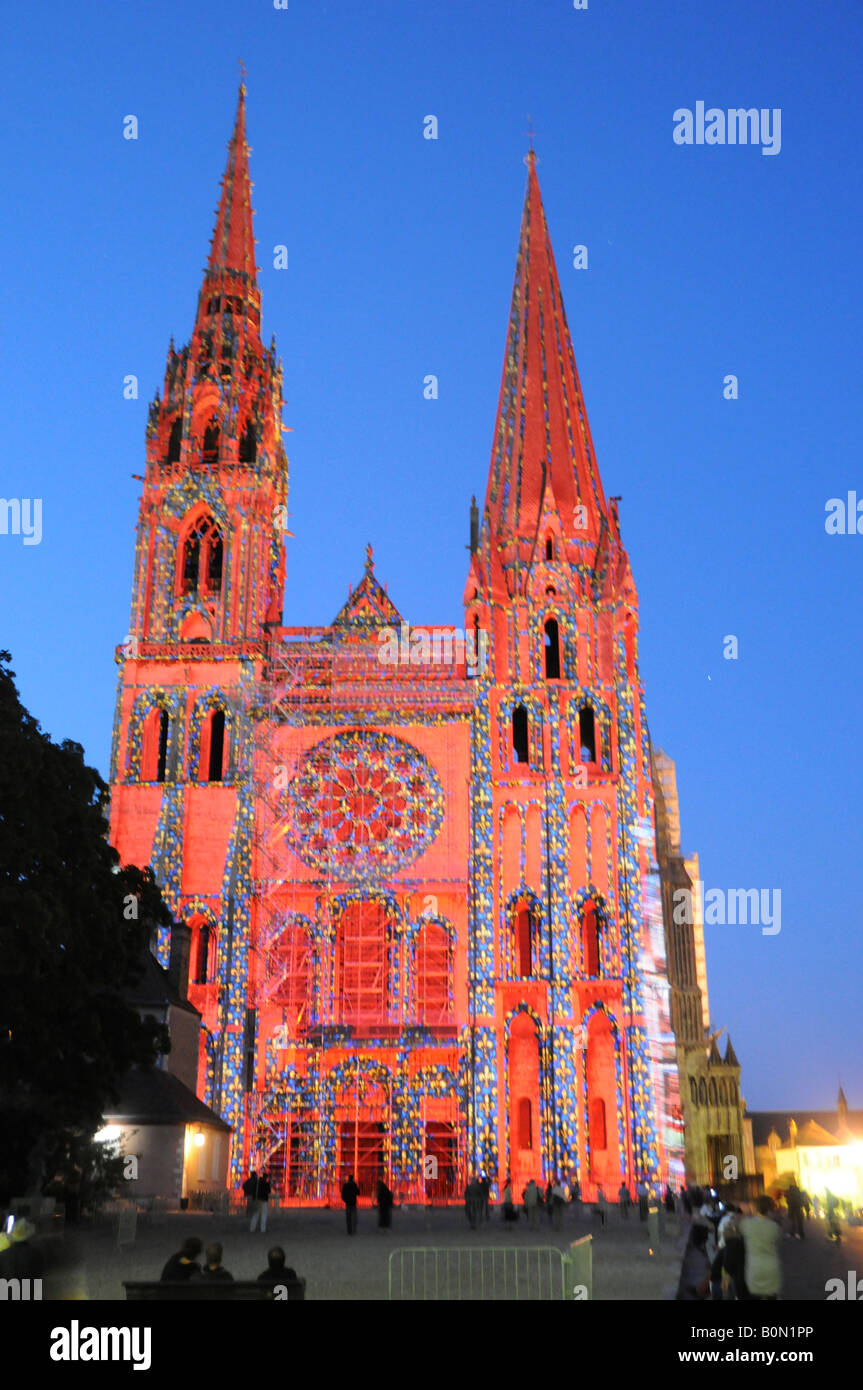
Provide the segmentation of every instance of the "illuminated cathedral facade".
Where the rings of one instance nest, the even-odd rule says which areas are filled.
[[[327,626],[292,628],[283,568],[288,519],[288,462],[282,440],[282,374],[274,344],[263,346],[242,88],[212,243],[189,345],[169,352],[163,388],[150,408],[129,636],[117,652],[119,683],[112,757],[111,834],[124,863],[152,864],[175,916],[193,929],[189,995],[203,1017],[197,1093],[232,1126],[231,1178],[265,1166],[283,1199],[328,1201],[352,1171],[367,1195],[382,1176],[403,1199],[455,1198],[475,1172],[520,1191],[528,1179],[578,1181],[583,1196],[683,1177],[683,1137],[659,882],[649,738],[638,668],[638,600],[614,502],[604,496],[531,152],[485,503],[472,506],[462,629],[402,616],[377,575],[371,546],[348,601]]]

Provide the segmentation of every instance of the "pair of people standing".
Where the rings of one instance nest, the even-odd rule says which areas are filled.
[[[253,1169],[243,1186],[243,1191],[247,1200],[247,1214],[250,1218],[250,1231],[254,1233],[259,1226],[261,1233],[266,1233],[268,1202],[271,1190],[271,1186],[266,1172],[258,1175]]]

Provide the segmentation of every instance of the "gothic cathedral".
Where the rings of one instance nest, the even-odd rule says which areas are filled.
[[[683,1133],[657,853],[650,743],[638,670],[638,600],[614,502],[603,494],[531,152],[486,500],[472,506],[463,627],[407,622],[378,578],[371,546],[350,598],[327,626],[299,629],[284,622],[284,557],[288,512],[288,462],[282,440],[282,374],[274,343],[263,346],[242,88],[211,249],[189,345],[169,352],[163,388],[150,408],[129,637],[117,652],[119,683],[112,757],[111,835],[125,863],[152,864],[175,916],[193,929],[189,998],[204,1016],[197,1092],[232,1125],[231,1177],[264,1165],[284,1199],[325,1201],[351,1172],[368,1194],[381,1176],[403,1199],[447,1199],[484,1171],[496,1188],[559,1176],[593,1199],[600,1184],[612,1199],[620,1185],[683,1179]]]

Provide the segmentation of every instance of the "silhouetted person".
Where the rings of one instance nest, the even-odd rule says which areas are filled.
[[[247,1216],[251,1217],[254,1211],[257,1192],[258,1178],[255,1170],[251,1170],[249,1175],[243,1185],[242,1190],[246,1198],[247,1206]]]
[[[343,1186],[341,1192],[342,1199],[345,1205],[346,1213],[347,1233],[351,1235],[355,1234],[357,1229],[357,1204],[360,1191],[351,1173]]]
[[[640,1221],[647,1221],[649,1206],[649,1189],[646,1181],[642,1178],[638,1185],[637,1191]]]
[[[256,1182],[255,1194],[252,1203],[250,1231],[254,1232],[259,1225],[262,1234],[266,1232],[268,1205],[271,1188],[267,1174],[263,1173],[257,1177]]]
[[[667,1214],[673,1213],[675,1210],[675,1201],[674,1194],[669,1184],[668,1186],[667,1184],[664,1196],[664,1203]]]
[[[278,1285],[290,1280],[296,1280],[298,1276],[293,1268],[285,1265],[286,1256],[283,1248],[277,1246],[270,1249],[267,1256],[268,1262],[267,1269],[257,1276],[257,1282],[265,1283],[274,1286]]]
[[[704,1225],[694,1225],[691,1230],[689,1241],[685,1252],[676,1299],[684,1301],[705,1300],[710,1294],[711,1266],[707,1251],[709,1228]]]
[[[785,1194],[792,1236],[802,1240],[804,1236],[803,1219],[803,1195],[796,1183],[792,1183],[787,1189]]]
[[[386,1229],[390,1228],[392,1223],[392,1209],[394,1198],[393,1193],[382,1179],[377,1184],[378,1227]]]
[[[482,1190],[478,1179],[475,1175],[467,1185],[465,1193],[465,1206],[470,1228],[475,1229],[481,1214],[482,1204]]]
[[[234,1276],[222,1266],[223,1246],[218,1242],[214,1242],[206,1246],[204,1266],[200,1274],[193,1277],[206,1281],[232,1281]]]
[[[197,1237],[188,1237],[184,1242],[180,1251],[169,1258],[161,1273],[160,1280],[164,1282],[178,1282],[187,1281],[201,1273],[201,1266],[197,1261],[202,1249],[202,1241]]]
[[[618,1194],[619,1205],[621,1218],[625,1219],[629,1219],[629,1211],[631,1204],[631,1198],[629,1190],[625,1183],[621,1183]]]
[[[490,1181],[487,1175],[484,1174],[480,1179],[481,1199],[481,1208],[482,1218],[487,1222],[490,1218]]]

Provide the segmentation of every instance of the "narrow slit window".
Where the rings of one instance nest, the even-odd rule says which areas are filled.
[[[547,679],[559,679],[561,674],[560,661],[560,646],[558,622],[554,619],[549,619],[545,624],[544,630],[545,650],[545,674]]]
[[[156,782],[163,783],[166,779],[169,734],[170,718],[167,710],[161,710],[159,722],[159,737],[157,771]]]
[[[532,1121],[532,1106],[530,1098],[520,1098],[518,1106],[518,1147],[522,1149],[531,1150],[533,1146]]]
[[[179,416],[173,423],[171,429],[169,438],[167,458],[168,463],[178,462],[180,459],[180,454],[182,431],[182,421]]]
[[[554,543],[553,539],[550,535],[546,538],[545,547],[545,558],[549,561],[553,561],[555,557],[554,552]]]
[[[208,778],[209,782],[221,782],[223,778],[223,771],[225,732],[225,714],[223,710],[215,710],[211,716]]]
[[[530,761],[529,752],[529,725],[527,709],[520,704],[514,708],[512,715],[512,737],[513,759],[516,763],[528,765]]]
[[[581,762],[586,763],[596,763],[596,733],[594,712],[590,706],[586,706],[579,712],[579,733],[581,752]]]

